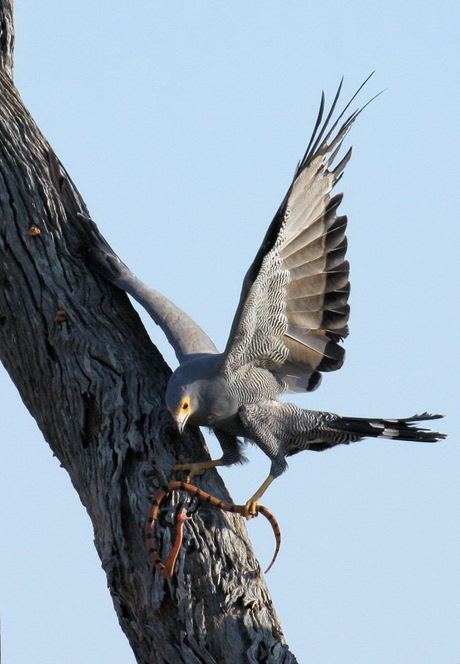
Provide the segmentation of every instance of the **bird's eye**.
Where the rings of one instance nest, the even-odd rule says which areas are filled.
[[[187,403],[183,403],[182,405],[182,409],[185,410],[187,410],[189,406],[189,404]]]

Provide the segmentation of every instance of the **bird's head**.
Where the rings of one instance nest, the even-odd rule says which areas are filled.
[[[173,417],[176,423],[180,433],[182,433],[184,429],[186,423],[189,418],[193,412],[193,407],[192,400],[190,396],[184,396],[178,403],[175,401],[171,402],[170,406],[168,402],[168,409]]]
[[[175,421],[181,434],[187,422],[201,424],[200,419],[200,405],[202,400],[200,386],[200,380],[196,380],[197,372],[192,363],[192,366],[182,365],[172,374],[167,387],[166,396],[166,404],[168,409]]]
[[[192,358],[178,367],[169,380],[166,393],[166,404],[181,433],[187,423],[202,426],[213,426],[220,420],[224,419],[234,413],[236,409],[233,398],[228,394],[226,380],[218,373],[219,361],[219,356],[215,355],[211,356],[203,355]]]

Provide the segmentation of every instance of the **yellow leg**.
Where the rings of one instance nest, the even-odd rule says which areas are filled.
[[[195,475],[199,475],[203,473],[207,469],[219,466],[225,465],[221,459],[216,460],[211,460],[202,462],[188,463],[183,463],[174,465],[173,469],[178,471],[185,470],[189,471],[185,481],[189,484]]]
[[[244,515],[248,520],[257,515],[257,511],[258,505],[262,496],[276,477],[269,475],[260,487],[250,499],[246,502]]]

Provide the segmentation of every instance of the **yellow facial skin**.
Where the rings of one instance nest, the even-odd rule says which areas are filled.
[[[189,397],[184,397],[180,402],[179,406],[176,411],[172,413],[172,414],[180,432],[181,434],[185,426],[187,420],[192,413],[193,412],[191,400]]]

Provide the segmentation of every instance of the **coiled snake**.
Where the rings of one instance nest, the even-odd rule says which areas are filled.
[[[166,496],[174,491],[185,491],[204,504],[210,505],[232,513],[243,515],[245,511],[245,505],[239,505],[231,503],[226,503],[201,490],[194,485],[179,481],[173,481],[160,488],[153,497],[148,519],[145,530],[146,544],[148,555],[155,568],[159,570],[164,578],[170,578],[173,574],[176,561],[182,544],[184,523],[191,518],[187,514],[186,509],[182,507],[177,518],[175,541],[167,562],[163,563],[158,552],[157,542],[154,532],[161,503]],[[277,557],[281,543],[281,532],[277,521],[273,514],[262,505],[258,505],[257,512],[266,517],[271,524],[275,537],[276,544],[275,551],[271,562],[265,573],[271,569]]]

